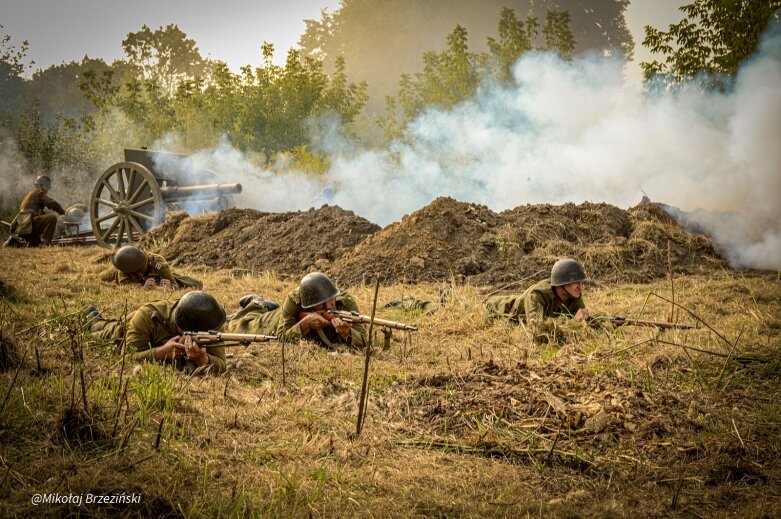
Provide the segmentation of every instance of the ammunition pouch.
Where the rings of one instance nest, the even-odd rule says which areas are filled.
[[[22,211],[18,213],[12,222],[10,230],[12,234],[20,235],[21,236],[33,234],[33,214],[31,213]]]

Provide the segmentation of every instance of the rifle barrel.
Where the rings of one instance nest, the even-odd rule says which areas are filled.
[[[364,323],[368,324],[372,322],[372,317],[355,312],[345,311],[340,311],[336,310],[327,312],[332,315],[343,319],[349,322],[360,323]],[[382,327],[408,331],[417,331],[418,327],[414,325],[377,318],[375,317],[373,321],[375,325]]]
[[[598,322],[605,321],[609,322],[615,327],[624,325],[627,326],[636,326],[655,327],[661,329],[696,329],[699,327],[685,323],[674,323],[662,322],[639,320],[616,316],[598,316],[590,319]]]
[[[253,343],[267,342],[277,340],[277,336],[267,335],[243,334],[234,333],[212,332],[184,332],[183,335],[192,337],[197,344],[202,347],[213,347],[222,345],[216,343],[227,342],[234,342],[244,346]],[[232,346],[228,344],[224,346]]]

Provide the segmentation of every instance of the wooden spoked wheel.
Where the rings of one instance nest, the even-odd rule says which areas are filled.
[[[123,162],[111,166],[99,178],[91,196],[89,209],[93,232],[98,244],[105,247],[121,247],[124,243],[131,244],[136,242],[153,227],[162,223],[164,215],[164,204],[159,184],[153,174],[143,165],[132,162]]]

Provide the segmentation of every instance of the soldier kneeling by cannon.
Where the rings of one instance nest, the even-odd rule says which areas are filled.
[[[34,189],[23,198],[18,215],[11,223],[11,236],[2,246],[30,246],[51,245],[57,223],[57,217],[52,214],[47,214],[44,209],[49,209],[61,215],[66,212],[61,205],[47,194],[51,187],[51,180],[48,176],[42,175],[36,178],[34,182]]]

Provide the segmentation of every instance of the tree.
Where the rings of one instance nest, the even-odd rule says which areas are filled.
[[[666,32],[646,25],[643,43],[652,53],[664,55],[664,61],[641,62],[646,81],[661,75],[670,81],[677,82],[701,72],[730,75],[735,73],[742,62],[756,51],[761,35],[770,21],[779,19],[778,10],[781,6],[781,0],[697,0],[679,8],[686,16],[676,24],[671,24]]]
[[[394,94],[396,82],[402,73],[413,75],[424,67],[420,57],[429,50],[443,51],[446,45],[445,38],[457,24],[466,29],[476,53],[490,51],[484,44],[487,37],[495,34],[497,18],[504,7],[521,14],[520,18],[545,19],[547,10],[570,13],[570,30],[575,42],[572,54],[590,51],[618,54],[630,57],[634,43],[624,20],[624,13],[629,0],[484,0],[477,2],[469,0],[342,0],[339,9],[332,13],[322,10],[320,20],[306,20],[306,30],[298,41],[303,54],[315,56],[324,61],[326,70],[332,70],[338,57],[343,56],[350,65],[350,80],[367,80],[371,97],[369,109],[382,112],[385,96]],[[528,43],[539,48],[544,47],[543,34],[535,34],[535,40]]]
[[[529,16],[525,22],[518,19],[514,10],[505,8],[501,11],[498,27],[499,39],[487,38],[488,53],[473,53],[468,50],[466,29],[459,24],[446,38],[447,46],[442,52],[430,51],[423,54],[423,70],[413,76],[402,73],[396,98],[386,97],[386,117],[377,122],[388,140],[398,137],[407,121],[412,119],[429,107],[449,108],[474,96],[480,84],[485,80],[507,82],[512,80],[511,69],[523,53],[533,49],[555,51],[564,57],[569,56],[574,48],[574,38],[569,28],[569,15],[565,12],[548,11],[544,30],[545,44],[538,44],[539,24],[536,17]]]
[[[18,48],[11,44],[11,36],[6,34],[0,38],[0,115],[7,115],[18,102],[24,83],[23,73],[33,64],[25,64],[24,61],[29,44],[26,40]]]
[[[145,80],[156,82],[164,95],[172,96],[181,81],[199,76],[203,76],[209,71],[209,63],[201,56],[194,40],[190,38],[173,23],[165,27],[161,27],[153,31],[147,26],[143,25],[140,31],[128,34],[127,38],[122,41],[122,47],[130,63],[139,67]]]

